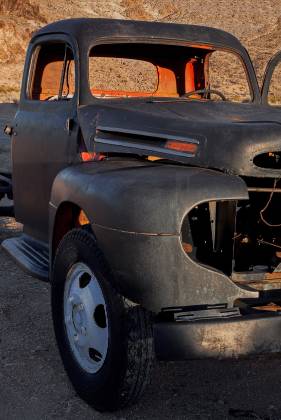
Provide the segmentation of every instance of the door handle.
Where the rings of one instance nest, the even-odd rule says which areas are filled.
[[[12,126],[8,125],[6,125],[3,131],[4,131],[4,133],[8,136],[12,136],[14,133],[14,128]]]

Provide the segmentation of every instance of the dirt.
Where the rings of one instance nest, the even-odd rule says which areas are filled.
[[[72,17],[101,17],[174,22],[206,25],[226,30],[239,37],[249,51],[261,82],[266,63],[273,53],[281,49],[281,23],[280,0],[264,0],[260,2],[256,0],[233,0],[229,1],[225,0],[130,0],[57,0],[56,2],[49,0],[0,0],[0,101],[9,101],[18,100],[19,96],[20,84],[26,48],[31,34],[40,27],[51,21]]]
[[[0,248],[0,389],[0,420],[80,419],[110,420],[117,419],[124,420],[135,419],[187,419],[191,420],[206,419],[251,419],[274,420],[280,419],[281,403],[280,397],[281,379],[281,357],[276,355],[258,357],[248,360],[216,361],[196,361],[169,363],[156,363],[151,383],[141,401],[133,407],[114,414],[101,414],[94,411],[76,396],[64,372],[54,339],[50,310],[50,288],[48,284],[32,278],[21,271]],[[0,218],[0,240],[20,233],[20,228],[11,217]]]

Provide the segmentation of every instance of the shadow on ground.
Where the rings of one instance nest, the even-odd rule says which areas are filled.
[[[77,397],[70,386],[64,373],[54,340],[50,312],[49,285],[34,279],[23,273],[8,257],[4,251],[0,249],[0,395],[0,420],[21,419],[88,419],[202,419],[262,419],[274,420],[281,419],[281,402],[280,398],[281,378],[281,359],[278,355],[257,357],[250,360],[218,361],[197,361],[156,364],[150,386],[139,404],[116,414],[97,414]],[[0,240],[20,233],[21,227],[11,217],[0,218]]]

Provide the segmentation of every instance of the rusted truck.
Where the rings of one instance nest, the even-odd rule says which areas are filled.
[[[13,121],[4,131],[11,136],[13,197],[16,219],[23,224],[23,235],[3,241],[3,248],[30,274],[51,283],[52,314],[57,342],[66,371],[78,394],[98,411],[115,410],[134,402],[141,394],[149,378],[154,356],[162,360],[174,360],[209,357],[228,357],[280,351],[281,347],[281,193],[281,113],[278,103],[279,84],[273,81],[280,59],[280,54],[269,64],[261,95],[251,61],[246,50],[234,36],[220,30],[198,26],[97,19],[79,19],[54,22],[34,34],[27,52],[19,106]]]

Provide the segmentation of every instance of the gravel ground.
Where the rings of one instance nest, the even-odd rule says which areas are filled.
[[[259,357],[249,360],[219,361],[197,361],[156,364],[151,383],[139,405],[115,414],[101,414],[94,411],[78,398],[70,386],[62,367],[54,339],[50,311],[49,285],[32,278],[25,274],[0,249],[0,382],[0,420],[25,419],[31,420],[36,419],[93,419],[97,420],[118,419],[221,419],[264,419],[273,420],[281,419],[281,402],[280,398],[281,378],[281,361],[279,356]],[[0,240],[18,233],[20,229],[10,217],[0,219]]]

